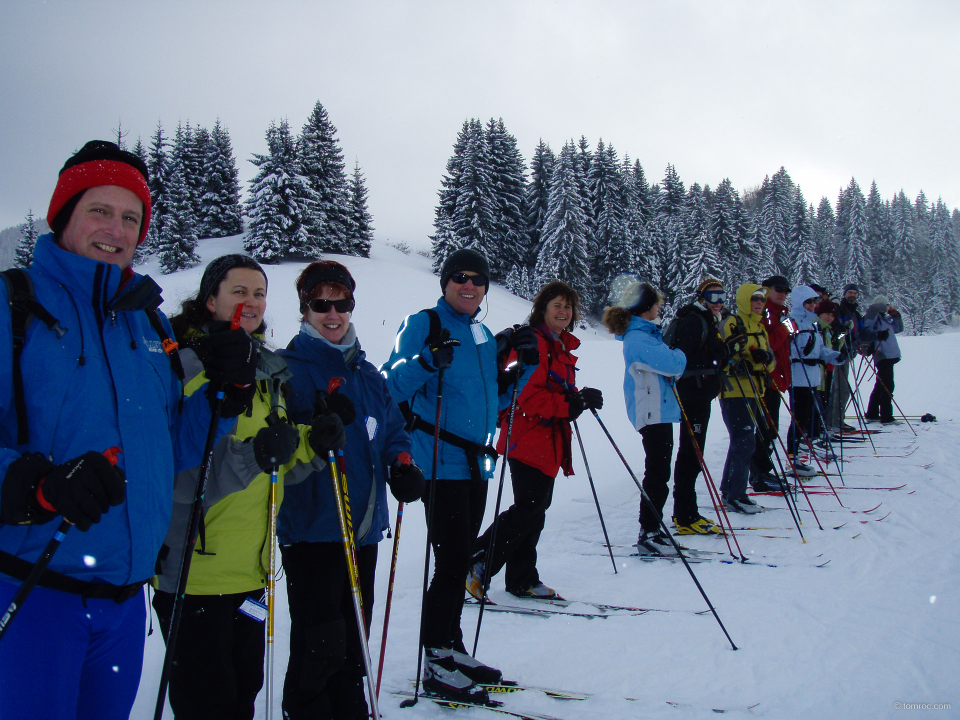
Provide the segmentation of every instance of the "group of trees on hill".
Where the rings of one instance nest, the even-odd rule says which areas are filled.
[[[244,215],[249,222],[243,248],[259,261],[273,263],[288,257],[317,258],[324,252],[368,256],[373,234],[372,219],[367,206],[368,193],[358,164],[348,178],[335,128],[318,101],[298,138],[293,139],[287,120],[271,124],[266,133],[268,152],[249,160],[260,169],[251,183],[248,200],[242,205],[238,170],[228,130],[218,119],[211,129],[179,123],[172,138],[167,137],[160,121],[146,148],[140,139],[130,150],[144,161],[148,169],[153,214],[148,234],[135,255],[135,264],[156,255],[163,274],[198,265],[197,246],[198,240],[242,234]],[[22,227],[16,262],[22,268],[30,265],[36,237],[32,212]],[[118,128],[115,140],[124,148],[126,132]]]
[[[491,274],[513,292],[530,299],[550,279],[561,279],[581,291],[586,309],[596,315],[617,298],[608,297],[616,277],[628,272],[657,286],[665,296],[667,314],[692,298],[696,287],[706,275],[720,278],[731,291],[744,281],[758,281],[775,274],[787,277],[793,285],[818,283],[838,294],[845,283],[858,283],[864,296],[885,293],[902,312],[912,333],[930,332],[960,311],[960,212],[920,194],[912,201],[902,192],[885,201],[873,182],[866,197],[854,178],[839,194],[836,205],[823,197],[814,209],[783,167],[756,188],[739,192],[727,178],[713,188],[695,183],[686,188],[671,164],[660,183],[649,184],[642,165],[600,140],[594,149],[585,138],[566,142],[557,155],[541,140],[527,165],[502,120],[468,120],[463,123],[441,182],[432,238],[434,264],[438,270],[450,252],[462,247],[476,248],[491,261]]]

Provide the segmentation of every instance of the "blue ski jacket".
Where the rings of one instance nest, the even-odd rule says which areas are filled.
[[[346,352],[310,332],[306,325],[285,349],[277,352],[284,358],[293,374],[289,384],[293,394],[287,399],[287,415],[296,423],[309,425],[313,418],[316,390],[329,390],[331,378],[337,377],[345,379],[337,391],[351,398],[356,411],[356,419],[345,428],[347,440],[343,458],[355,538],[358,545],[378,543],[389,524],[386,488],[390,466],[402,452],[411,452],[411,439],[404,429],[404,419],[377,368],[366,360],[351,326],[348,333],[354,341]],[[278,517],[278,539],[283,544],[302,542],[338,542],[342,540],[330,468],[326,467],[296,485],[288,486]]]
[[[441,428],[478,445],[491,445],[496,430],[498,409],[509,405],[511,395],[508,391],[500,398],[497,381],[498,370],[496,342],[491,332],[472,317],[456,312],[442,297],[435,307],[442,328],[448,329],[452,338],[460,341],[461,345],[454,349],[452,365],[445,370],[440,424]],[[429,363],[429,352],[424,348],[430,327],[429,315],[423,311],[406,317],[399,330],[393,352],[380,369],[396,402],[409,402],[412,411],[432,425],[436,419],[438,373]],[[437,479],[466,480],[472,478],[465,450],[440,440],[439,445]],[[433,477],[433,436],[421,431],[413,431],[413,456],[427,478]],[[482,479],[489,480],[495,468],[495,459],[489,455],[478,458]]]
[[[660,328],[648,320],[633,315],[624,334],[615,336],[623,345],[625,372],[623,386],[627,413],[631,422],[637,430],[651,424],[680,422],[681,417],[679,405],[670,384],[682,375],[686,365],[686,357],[682,350],[669,348],[663,341]]]
[[[64,251],[48,233],[37,240],[30,274],[37,299],[67,331],[61,338],[36,319],[30,325],[20,362],[29,428],[29,443],[17,445],[17,419],[14,405],[12,333],[6,286],[0,282],[0,478],[4,477],[11,463],[26,453],[40,453],[58,465],[92,450],[100,452],[114,446],[120,446],[119,465],[126,474],[126,501],[110,510],[86,532],[70,531],[48,567],[52,570],[84,581],[124,585],[150,579],[171,518],[174,473],[200,464],[211,415],[203,384],[184,400],[182,413],[178,412],[182,386],[145,311],[159,301],[159,289],[150,278],[127,271],[123,282],[120,268]],[[58,517],[43,525],[0,526],[0,550],[34,563],[62,521]],[[219,429],[224,433],[235,421],[223,420]],[[168,335],[173,336],[166,318],[162,318]]]

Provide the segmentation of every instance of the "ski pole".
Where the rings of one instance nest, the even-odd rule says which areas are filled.
[[[400,532],[404,509],[404,504],[401,500],[398,504],[397,516],[394,533],[394,539],[388,585],[388,589],[384,612],[384,617],[376,685],[377,698],[379,693],[383,671],[390,615],[398,555]]]
[[[379,720],[379,714],[376,691],[374,684],[372,666],[366,632],[366,625],[359,582],[358,568],[346,474],[340,472],[335,454],[331,449],[328,453],[328,462],[334,487],[334,495],[341,531],[344,551],[360,643],[365,669],[372,716],[374,720]],[[338,451],[338,455],[342,457],[342,451]]]
[[[872,437],[872,433],[868,432],[866,424],[862,402],[862,397],[859,388],[857,384],[855,392],[851,392],[851,400],[853,401],[854,409],[858,423],[861,429],[860,433],[866,437],[870,443],[875,456],[877,454],[877,449]]]
[[[878,370],[873,367],[868,365],[873,372],[876,379],[880,384],[883,390],[887,393],[900,415],[904,420],[914,435],[917,436],[916,432],[897,402],[884,381],[880,376]],[[871,359],[873,360],[874,364],[878,363],[875,352]]]
[[[62,543],[72,524],[64,518],[60,524],[17,592],[0,618],[0,641],[4,636],[6,632],[48,566],[52,558]],[[113,446],[102,453],[116,467],[118,460],[118,455],[121,451],[119,447]]]
[[[514,382],[509,414],[506,441],[492,526],[491,535],[485,557],[485,564],[481,588],[481,594],[478,617],[472,654],[475,658],[487,595],[491,579],[487,570],[493,558],[499,519],[499,514],[509,454],[512,430],[523,365],[522,359],[518,359],[518,368],[516,378]]]
[[[572,420],[572,424],[577,436],[590,486],[593,495],[605,541],[615,573],[618,574],[616,563],[612,552],[612,548],[605,525],[594,483],[587,459],[584,446],[576,420]]]
[[[273,696],[275,620],[276,557],[277,508],[278,478],[279,468],[276,462],[276,457],[272,457],[273,465],[271,470],[268,506],[268,529],[269,559],[267,583],[267,606],[268,612],[266,636],[266,720],[273,720]],[[273,425],[280,421],[276,409],[278,403],[275,402],[273,411],[267,419],[267,425]],[[278,398],[275,393],[273,397]]]
[[[430,488],[429,493],[429,503],[426,520],[426,541],[421,608],[421,625],[418,640],[418,656],[414,697],[405,699],[400,704],[400,708],[413,707],[418,701],[422,668],[423,646],[422,633],[428,585],[431,548],[431,535],[437,477],[437,469],[442,402],[443,378],[446,367],[441,367],[438,372],[436,413],[434,427],[434,439]]]
[[[727,639],[734,651],[738,649],[732,640],[688,562],[680,547],[666,526],[661,515],[645,491],[605,425],[600,418],[596,409],[591,408],[591,412],[596,419],[610,443],[626,468],[630,476],[639,489],[643,499],[653,511],[655,516],[659,518],[659,522],[664,534],[670,541],[684,565]]]
[[[734,553],[726,532],[724,532],[724,538],[731,556],[743,562],[746,560],[735,535],[732,524],[726,515],[725,508],[721,514],[722,503],[719,503],[714,494],[716,489],[706,464],[692,426],[680,399],[678,391],[674,382],[668,381],[680,408],[683,422],[685,424],[708,487],[708,492],[713,503],[722,529],[725,518],[730,535],[736,544],[739,557]],[[676,488],[676,477],[674,481]]]

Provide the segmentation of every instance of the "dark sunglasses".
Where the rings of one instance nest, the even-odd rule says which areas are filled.
[[[788,293],[792,290],[789,286],[785,286],[781,285],[779,286],[773,286],[773,289],[779,292],[784,293]]]
[[[705,301],[712,304],[719,304],[724,303],[726,299],[726,295],[725,291],[719,290],[708,290],[702,294]]]
[[[486,287],[488,283],[488,278],[482,274],[474,275],[468,275],[463,272],[452,273],[449,279],[458,284],[465,284],[468,280],[472,282],[475,287]]]
[[[339,313],[351,313],[355,307],[355,300],[350,298],[336,300],[315,299],[308,302],[308,306],[313,312],[323,314],[330,312],[333,307]]]

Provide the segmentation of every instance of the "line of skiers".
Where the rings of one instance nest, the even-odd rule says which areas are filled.
[[[273,519],[285,571],[292,634],[282,700],[284,718],[366,718],[373,697],[366,641],[372,617],[377,546],[389,526],[386,490],[403,504],[423,498],[435,570],[424,591],[420,630],[424,690],[455,699],[487,700],[482,683],[498,682],[502,674],[467,655],[461,625],[465,588],[479,598],[503,567],[507,590],[520,597],[556,598],[537,572],[537,544],[559,470],[572,475],[571,427],[581,413],[603,408],[601,391],[577,386],[574,326],[582,316],[578,292],[562,282],[550,282],[536,296],[528,323],[494,334],[476,319],[491,278],[486,258],[467,248],[452,253],[442,266],[438,304],[404,319],[390,358],[378,369],[365,358],[352,321],[357,285],[346,266],[332,261],[311,262],[297,278],[300,330],[285,349],[274,351],[264,345],[268,282],[262,267],[245,255],[222,256],[206,266],[197,292],[169,322],[159,312],[160,288],[129,266],[150,225],[151,203],[143,161],[109,142],[91,141],[65,163],[47,211],[52,233],[39,239],[30,271],[4,274],[0,338],[0,438],[0,608],[0,718],[127,718],[141,679],[146,618],[142,586],[151,581],[162,634],[171,643],[170,702],[176,718],[250,718],[264,681],[265,621],[272,603]],[[696,302],[680,311],[669,347],[659,329],[660,293],[646,283],[633,283],[603,320],[624,344],[626,413],[644,442],[646,470],[643,486],[655,506],[641,508],[641,545],[655,549],[666,545],[658,524],[668,493],[674,422],[689,421],[691,433],[681,433],[675,468],[674,517],[679,533],[718,533],[719,528],[698,513],[695,489],[712,401],[718,394],[731,441],[720,489],[730,510],[755,512],[745,487],[764,482],[775,432],[759,416],[779,415],[780,392],[793,385],[798,429],[813,421],[813,393],[850,394],[843,370],[825,387],[820,361],[843,365],[845,343],[875,341],[879,382],[866,415],[889,421],[899,315],[878,298],[862,319],[856,311],[856,287],[848,288],[840,308],[794,290],[794,332],[781,323],[788,284],[782,277],[738,288],[736,313],[724,319],[725,287],[711,278],[699,287]],[[488,488],[498,455],[508,455],[515,502],[480,535]]]

